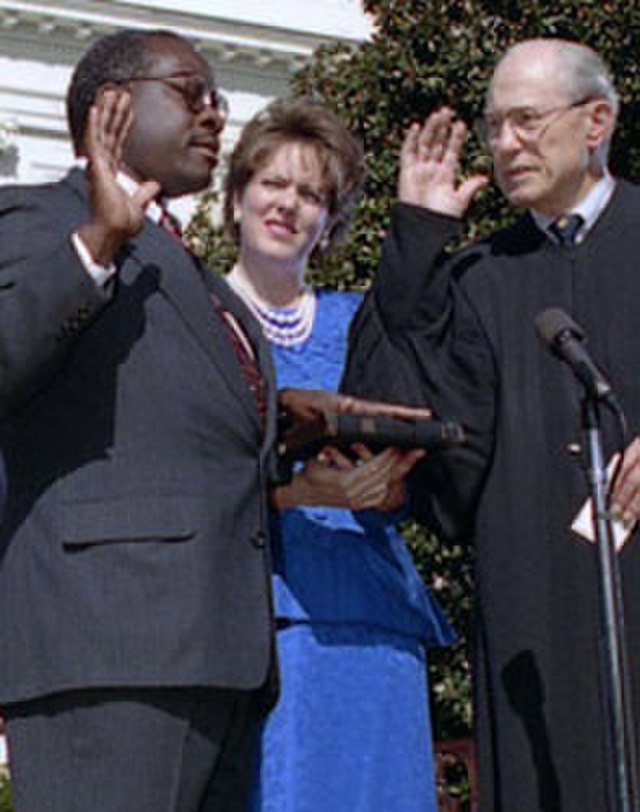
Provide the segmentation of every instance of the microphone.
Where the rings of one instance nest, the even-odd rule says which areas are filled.
[[[611,386],[592,359],[585,346],[586,338],[584,331],[562,310],[558,308],[550,308],[540,313],[535,320],[536,330],[541,340],[556,357],[568,364],[591,398],[615,405],[615,397]]]

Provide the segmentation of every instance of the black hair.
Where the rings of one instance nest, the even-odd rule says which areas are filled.
[[[158,38],[168,38],[184,42],[184,37],[164,29],[144,30],[125,29],[105,36],[96,41],[83,56],[76,66],[68,88],[66,100],[68,126],[76,154],[81,153],[89,110],[93,104],[100,88],[110,82],[121,82],[138,75],[145,73],[152,58],[150,44]]]

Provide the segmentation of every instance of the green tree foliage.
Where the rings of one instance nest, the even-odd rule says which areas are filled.
[[[514,42],[536,36],[558,36],[581,41],[597,49],[612,68],[623,105],[611,159],[614,172],[634,180],[640,180],[640,4],[626,0],[568,0],[562,4],[548,0],[492,0],[364,0],[364,8],[375,17],[375,34],[370,41],[356,48],[336,43],[319,49],[310,64],[293,79],[292,93],[319,97],[337,111],[365,144],[368,174],[363,196],[347,241],[313,269],[313,281],[336,288],[363,288],[374,273],[395,192],[398,153],[406,126],[446,103],[469,125],[471,132],[464,159],[464,172],[490,171],[490,158],[474,134],[472,124],[482,113],[487,80],[498,55]],[[441,599],[461,638],[456,647],[431,654],[435,730],[438,737],[466,735],[471,725],[467,647],[471,583],[469,551],[444,546],[413,525],[406,532],[425,579]],[[513,216],[496,190],[490,187],[479,195],[470,214],[465,239],[485,233]],[[204,254],[225,266],[234,256],[228,242],[208,228],[205,212],[200,212],[194,233]]]
[[[487,80],[498,55],[514,42],[534,36],[558,36],[579,40],[596,48],[612,68],[623,103],[621,122],[612,157],[614,170],[635,180],[640,176],[640,69],[637,57],[640,40],[640,6],[623,0],[567,2],[560,4],[546,0],[484,2],[480,0],[365,0],[364,7],[375,17],[376,29],[371,41],[355,49],[338,43],[319,49],[310,65],[295,78],[293,91],[321,97],[340,114],[365,143],[369,178],[348,246],[321,267],[319,277],[336,286],[364,285],[376,266],[380,245],[394,193],[398,150],[406,127],[442,104],[450,104],[471,129],[482,111]],[[469,222],[467,238],[487,231],[511,216],[496,189],[490,189],[478,196]],[[487,153],[472,132],[465,155],[465,171],[489,171],[491,162]]]
[[[8,776],[4,775],[0,775],[0,812],[12,812],[13,808],[10,782]]]

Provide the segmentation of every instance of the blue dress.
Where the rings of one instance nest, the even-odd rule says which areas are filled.
[[[278,626],[277,641],[281,678],[281,697],[262,730],[259,761],[249,809],[259,812],[436,812],[427,683],[425,647],[449,644],[453,632],[421,580],[402,539],[389,516],[372,511],[351,512],[346,509],[303,507],[281,511],[274,532],[274,596]],[[353,293],[318,292],[313,334],[303,343],[289,348],[272,345],[279,387],[337,389],[346,350],[348,325],[361,297]]]

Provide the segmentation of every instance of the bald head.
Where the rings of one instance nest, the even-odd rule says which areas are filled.
[[[586,98],[602,98],[608,101],[616,118],[618,113],[619,101],[610,71],[600,56],[591,48],[576,42],[557,38],[537,38],[524,41],[513,46],[507,50],[497,64],[489,86],[488,100],[491,96],[494,83],[514,68],[519,70],[523,65],[530,65],[531,75],[536,72],[551,82],[547,89],[561,92],[566,99],[573,101]]]
[[[558,39],[531,39],[510,48],[496,66],[488,90],[485,109],[486,129],[494,161],[495,179],[512,205],[534,209],[554,217],[571,209],[583,199],[605,171],[607,154],[619,103],[608,70],[597,54],[585,46]]]

